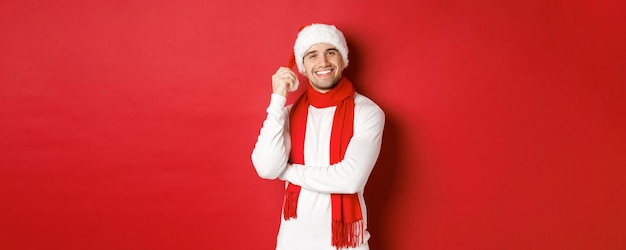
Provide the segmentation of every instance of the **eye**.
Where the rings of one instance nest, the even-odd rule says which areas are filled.
[[[314,53],[312,53],[308,55],[307,58],[310,59],[314,59],[318,56]]]

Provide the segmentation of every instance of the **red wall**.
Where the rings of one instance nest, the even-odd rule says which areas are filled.
[[[33,1],[0,1],[0,249],[273,249],[279,221],[283,183],[258,179],[249,158],[269,100],[271,74],[287,61],[298,27],[313,22],[335,23],[349,39],[351,64],[347,71],[359,91],[374,99],[388,114],[382,153],[366,189],[373,249],[626,249],[626,45],[626,7],[623,1],[371,1],[245,1]]]

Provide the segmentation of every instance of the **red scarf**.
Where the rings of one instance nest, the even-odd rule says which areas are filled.
[[[319,108],[336,106],[330,140],[330,165],[335,164],[343,160],[349,142],[353,135],[354,113],[354,95],[355,91],[352,84],[347,78],[343,77],[334,88],[326,93],[320,93],[307,84],[308,89],[294,104],[291,110],[290,117],[291,140],[292,148],[290,156],[291,163],[298,164],[304,164],[304,144],[309,104]],[[363,243],[363,218],[360,206],[360,202],[357,194],[331,194],[332,218],[332,245],[338,249],[342,248],[355,247]],[[285,221],[297,217],[297,209],[298,199],[301,187],[290,182],[287,187],[283,213]]]

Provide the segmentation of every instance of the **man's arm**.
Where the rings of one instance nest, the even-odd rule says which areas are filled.
[[[287,125],[288,109],[284,107],[287,98],[280,95],[272,94],[270,104],[266,110],[267,116],[260,131],[259,135],[251,156],[252,161],[257,173],[261,178],[268,179],[275,179],[283,172],[287,165],[291,145]]]
[[[343,160],[336,164],[328,166],[309,166],[297,164],[289,165],[279,178],[285,180],[309,190],[325,193],[333,193],[352,194],[363,190],[378,157],[381,147],[384,124],[384,113],[380,108],[376,107],[369,110],[358,119],[355,119],[355,129],[354,134],[348,146]]]
[[[259,135],[251,156],[253,164],[259,176],[265,179],[275,179],[286,169],[291,147],[291,143],[288,128],[288,116],[289,110],[285,106],[288,89],[292,87],[296,82],[297,77],[291,69],[284,67],[280,67],[272,77],[272,92],[270,104],[266,110],[268,114]]]

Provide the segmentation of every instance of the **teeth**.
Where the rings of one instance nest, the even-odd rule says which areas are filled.
[[[326,74],[330,73],[331,70],[323,70],[325,71],[321,71],[315,72],[318,74]]]

